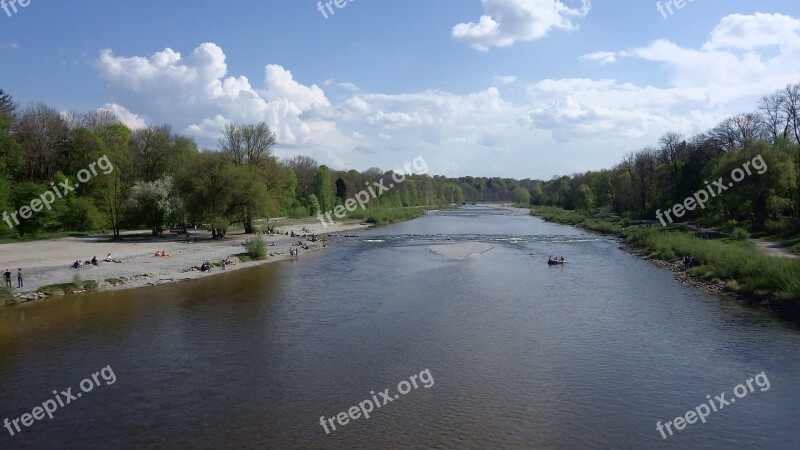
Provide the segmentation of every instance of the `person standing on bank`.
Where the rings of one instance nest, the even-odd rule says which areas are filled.
[[[22,268],[18,268],[17,280],[18,282],[18,288],[23,288],[23,275],[21,269]]]
[[[4,273],[4,275],[6,287],[10,288],[12,287],[11,280],[11,273],[9,269],[7,269]]]

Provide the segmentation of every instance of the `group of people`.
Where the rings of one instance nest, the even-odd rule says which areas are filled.
[[[684,269],[685,270],[687,270],[694,265],[695,265],[696,261],[694,257],[689,255],[687,255],[683,257],[682,261]]]
[[[87,261],[76,260],[72,265],[72,268],[77,269],[82,269],[86,266],[99,266],[99,261],[95,255],[91,260]],[[113,259],[110,252],[103,261],[106,262],[120,263],[122,261]]]
[[[551,254],[548,259],[548,262],[551,263],[563,264],[566,263],[564,256],[553,258]]]
[[[161,252],[157,251],[155,252],[154,257],[168,257],[172,256],[168,254],[163,250],[159,251]]]
[[[236,261],[229,258],[225,258],[221,260],[220,264],[223,270],[227,270],[226,269],[228,265],[235,265]],[[205,272],[211,272],[212,267],[212,263],[207,260],[200,266],[200,271]]]
[[[5,285],[8,288],[13,288],[12,283],[12,275],[11,270],[7,269],[4,273]],[[21,268],[18,268],[17,277],[17,284],[18,284],[17,288],[23,288],[23,276]]]

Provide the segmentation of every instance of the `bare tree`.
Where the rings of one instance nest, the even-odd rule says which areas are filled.
[[[792,131],[793,131],[796,142],[800,143],[800,83],[789,85],[782,91],[784,99],[783,105],[788,124]]]
[[[42,103],[35,103],[24,110],[18,120],[15,129],[15,136],[20,145],[20,152],[24,158],[23,177],[29,181],[47,183],[51,182],[55,173],[65,165],[65,153],[69,130],[64,120],[59,112]]]
[[[662,164],[666,165],[669,169],[672,187],[673,190],[676,189],[680,178],[680,169],[681,151],[685,144],[685,140],[682,134],[675,132],[666,132],[659,140],[660,145],[659,154],[659,159]]]
[[[776,91],[774,94],[763,96],[759,104],[759,110],[761,114],[761,121],[770,140],[774,142],[780,138],[785,138],[788,136],[790,123],[784,106],[785,102],[784,91]]]
[[[119,118],[114,112],[106,110],[100,109],[81,115],[80,118],[80,126],[88,129],[95,133],[102,128],[104,128],[112,125],[123,124]]]
[[[765,133],[763,129],[763,119],[756,113],[748,113],[732,116],[724,120],[717,126],[710,131],[711,138],[726,152],[736,147],[743,147],[747,141],[764,137]]]

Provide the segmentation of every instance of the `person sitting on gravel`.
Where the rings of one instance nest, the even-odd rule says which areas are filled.
[[[96,257],[97,256],[94,256],[91,261],[91,264],[95,266],[97,266],[99,263]]]

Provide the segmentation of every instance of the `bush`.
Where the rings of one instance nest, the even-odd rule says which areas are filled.
[[[256,237],[247,240],[246,243],[247,253],[253,260],[258,260],[266,258],[267,254],[266,244],[261,237]]]
[[[71,198],[68,202],[66,207],[59,213],[59,219],[63,229],[73,231],[89,231],[97,229],[101,227],[103,223],[103,216],[97,209],[91,200],[84,198]]]
[[[747,230],[746,230],[742,228],[735,228],[732,233],[732,235],[733,239],[743,241],[743,240],[747,240],[750,236],[750,235]]]
[[[7,305],[17,303],[10,288],[4,286],[0,288],[0,302]]]

